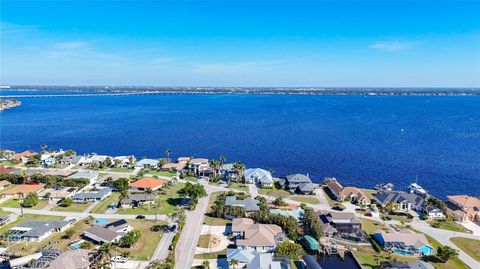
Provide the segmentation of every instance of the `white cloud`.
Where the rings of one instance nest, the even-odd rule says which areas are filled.
[[[377,42],[369,45],[369,48],[381,50],[391,52],[403,51],[411,49],[413,47],[413,43],[409,42],[393,41],[386,41],[382,42]]]
[[[78,41],[71,41],[69,42],[62,42],[54,44],[54,47],[60,49],[81,49],[90,47],[88,42]]]
[[[201,64],[194,66],[193,71],[199,73],[210,73],[217,74],[234,73],[247,71],[252,70],[269,70],[276,65],[281,63],[281,61],[247,61],[249,62],[227,63],[219,63]]]

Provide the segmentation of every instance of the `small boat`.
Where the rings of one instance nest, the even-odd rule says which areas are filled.
[[[383,183],[375,185],[374,189],[377,190],[381,190],[392,191],[394,186],[392,183]]]
[[[408,192],[418,194],[424,196],[428,195],[428,192],[422,187],[415,182],[414,182],[410,184],[408,188],[407,187]]]

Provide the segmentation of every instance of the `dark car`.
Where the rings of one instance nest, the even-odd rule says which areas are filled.
[[[143,215],[138,215],[137,214],[136,219],[144,219],[147,218]]]
[[[335,206],[331,208],[334,210],[338,211],[342,211],[345,209],[339,206]]]
[[[171,233],[172,232],[176,231],[177,227],[176,225],[172,225],[170,228]]]

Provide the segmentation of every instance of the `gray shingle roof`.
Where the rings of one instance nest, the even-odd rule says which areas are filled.
[[[286,178],[289,183],[312,183],[311,179],[307,176],[302,174],[291,174],[293,175],[288,175]]]
[[[23,222],[17,225],[10,230],[31,229],[22,234],[22,237],[39,237],[50,231],[54,230],[58,230],[70,224],[70,222],[68,221],[23,221]]]
[[[375,194],[375,198],[380,204],[385,205],[390,202],[393,203],[398,203],[407,201],[413,204],[414,206],[419,208],[423,206],[425,199],[419,195],[413,193],[409,193],[400,191],[379,191]]]
[[[256,211],[260,210],[257,200],[251,199],[237,200],[235,196],[227,196],[226,198],[225,205],[228,206],[238,206],[245,207],[243,208],[247,211]]]
[[[99,189],[96,191],[90,191],[86,192],[76,193],[73,197],[74,200],[78,200],[95,199],[100,199],[106,195],[110,192],[111,192],[111,188],[101,188],[103,189]]]

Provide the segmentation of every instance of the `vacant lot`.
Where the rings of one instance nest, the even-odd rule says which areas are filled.
[[[450,239],[451,241],[470,256],[475,259],[475,260],[480,261],[480,240],[476,240],[468,238],[459,237],[455,237]]]
[[[141,236],[138,242],[133,247],[129,248],[123,248],[119,247],[118,250],[121,252],[125,252],[127,251],[131,253],[133,259],[142,260],[148,260],[153,254],[160,240],[163,233],[161,232],[154,232],[149,229],[156,224],[167,224],[161,221],[155,222],[151,220],[128,220],[129,225],[141,231]]]
[[[6,207],[17,208],[21,208],[21,200],[15,198],[11,198],[0,205],[0,207]],[[33,209],[40,209],[44,207],[48,204],[48,202],[44,200],[40,200],[37,205],[36,205],[30,208]]]
[[[473,233],[460,224],[454,221],[448,221],[444,220],[446,221],[429,221],[430,224],[437,223],[439,224],[439,229],[449,230],[452,231],[468,233]]]
[[[266,195],[277,198],[288,198],[290,195],[290,193],[282,189],[274,189],[276,188],[270,189],[260,189],[259,187],[258,192],[259,194]]]
[[[50,210],[52,210],[52,211],[71,212],[82,212],[86,210],[91,204],[92,203],[73,203],[73,204],[67,207],[56,206]]]
[[[316,197],[307,195],[293,195],[295,196],[291,196],[290,199],[303,203],[312,204],[318,204],[320,203],[318,199]]]
[[[116,203],[119,201],[120,197],[120,193],[118,192],[112,192],[112,194],[104,200],[100,202],[92,209],[92,213],[96,214],[100,214],[105,213],[105,212],[108,208],[110,204]]]

